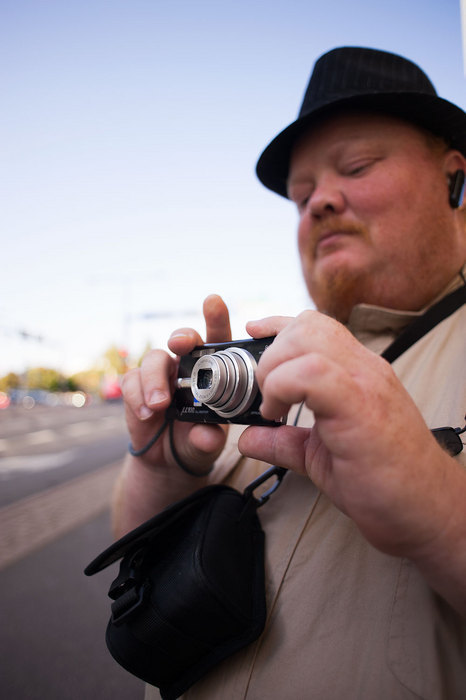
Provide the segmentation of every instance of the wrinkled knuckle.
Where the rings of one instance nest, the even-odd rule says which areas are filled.
[[[311,352],[304,356],[303,360],[304,368],[304,373],[309,376],[318,376],[324,374],[328,369],[329,363],[327,359],[323,354],[315,352]]]
[[[398,381],[394,370],[391,364],[381,356],[375,355],[373,357],[373,365],[375,370],[380,377],[386,381],[390,383]]]
[[[144,355],[143,362],[149,363],[154,364],[152,363],[157,363],[164,359],[167,354],[164,350],[157,348],[153,348],[148,350],[146,354]]]
[[[299,313],[296,319],[299,323],[307,324],[312,322],[315,321],[316,317],[316,312],[313,310],[308,309]]]

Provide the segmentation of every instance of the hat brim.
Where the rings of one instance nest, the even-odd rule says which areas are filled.
[[[306,131],[310,131],[314,123],[326,116],[352,109],[374,111],[398,117],[428,130],[444,139],[450,147],[458,149],[466,156],[466,113],[454,104],[437,96],[418,93],[405,93],[392,93],[359,95],[330,101],[295,121],[277,135],[265,149],[257,162],[256,171],[258,177],[264,186],[282,196],[287,198],[287,182],[291,153],[296,142]]]

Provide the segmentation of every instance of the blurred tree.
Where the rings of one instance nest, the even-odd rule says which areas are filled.
[[[127,370],[127,362],[128,354],[126,350],[116,347],[118,346],[113,345],[104,353],[105,370],[116,373],[118,375],[124,374]]]
[[[84,371],[82,371],[71,376],[70,380],[74,382],[77,388],[87,393],[94,394],[98,393],[103,372],[95,368]]]
[[[128,352],[124,349],[111,345],[95,366],[87,370],[81,371],[68,377],[57,370],[50,368],[38,367],[29,369],[23,376],[12,372],[0,378],[0,391],[7,393],[11,390],[25,386],[30,389],[38,389],[52,392],[57,391],[75,391],[79,390],[95,394],[101,392],[103,383],[112,378],[117,381],[119,377],[127,371],[129,366]],[[147,344],[145,353],[151,346]]]
[[[65,376],[56,370],[49,368],[38,367],[29,369],[26,374],[26,381],[29,389],[40,389],[53,392],[56,391],[65,391],[70,389],[68,380]]]
[[[6,375],[0,379],[0,391],[8,393],[9,390],[19,388],[21,384],[21,380],[20,376],[15,373],[11,372]]]

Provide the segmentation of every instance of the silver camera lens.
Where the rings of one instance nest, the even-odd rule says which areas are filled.
[[[257,364],[255,359],[250,352],[242,348],[231,347],[226,350],[219,351],[212,354],[203,355],[194,365],[191,375],[191,390],[195,398],[201,403],[206,405],[222,417],[234,417],[240,415],[250,407],[256,396],[258,390],[255,375]]]

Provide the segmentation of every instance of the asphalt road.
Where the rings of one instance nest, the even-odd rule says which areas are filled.
[[[121,404],[96,404],[78,409],[66,406],[49,407],[37,406],[29,410],[14,406],[0,412],[0,696],[6,700],[142,700],[144,694],[143,683],[126,672],[112,659],[105,646],[105,629],[109,614],[108,588],[117,571],[116,565],[92,578],[83,576],[83,569],[91,559],[111,542],[109,507],[112,488],[126,450],[127,440]]]

